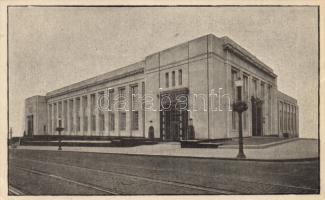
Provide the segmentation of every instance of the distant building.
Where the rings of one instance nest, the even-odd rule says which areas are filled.
[[[242,97],[248,104],[248,109],[243,115],[243,126],[244,136],[260,136],[277,135],[282,136],[284,132],[292,136],[298,136],[298,108],[296,100],[282,93],[277,90],[277,76],[271,68],[267,66],[246,50],[227,37],[219,38],[210,34],[153,54],[146,57],[143,61],[49,92],[44,96],[36,96],[25,99],[25,115],[27,135],[57,135],[55,129],[58,125],[58,119],[61,119],[65,129],[63,135],[131,137],[148,137],[149,127],[155,137],[166,141],[173,140],[186,139],[189,120],[194,125],[195,139],[210,139],[238,137],[238,114],[228,110],[238,94],[234,82],[240,77],[243,81]],[[107,102],[106,106],[110,111],[97,108],[99,100]],[[117,106],[123,107],[128,109],[114,109]]]

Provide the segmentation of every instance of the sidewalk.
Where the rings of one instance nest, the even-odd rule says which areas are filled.
[[[219,158],[236,158],[237,152],[238,154],[238,149],[234,148],[221,148],[209,149],[187,148],[181,148],[179,143],[175,142],[168,143],[161,143],[153,145],[145,145],[133,147],[69,147],[63,146],[62,151],[92,152],[99,153],[133,154],[146,155],[174,156],[189,157]],[[279,144],[270,146],[265,148],[255,148],[244,149],[245,154],[248,160],[249,159],[274,160],[301,159],[315,158],[318,157],[318,141],[313,139],[300,139],[296,140],[292,140],[286,143]],[[52,150],[57,151],[58,148],[54,146],[18,146],[17,149],[44,150]]]

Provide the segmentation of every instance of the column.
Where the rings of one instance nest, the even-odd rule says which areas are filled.
[[[103,110],[104,112],[104,135],[107,136],[109,135],[109,126],[108,122],[109,124],[108,108],[108,102],[109,104],[108,99],[109,99],[108,96],[108,90],[105,90],[104,93],[104,100],[102,100],[106,102],[104,103],[105,107],[105,110]]]
[[[73,116],[73,128],[72,135],[77,135],[77,112],[76,108],[77,100],[76,98],[73,98],[73,114],[72,112]]]
[[[88,120],[87,124],[88,122],[88,131],[87,135],[91,135],[92,131],[91,120],[92,116],[90,115],[92,114],[91,111],[91,96],[89,93],[87,96],[87,102],[88,100],[87,106]]]
[[[70,99],[67,99],[67,121],[66,125],[67,123],[66,128],[67,135],[71,135],[70,128],[70,122],[71,124],[70,119],[71,121],[70,116],[71,116],[70,113]]]
[[[84,119],[83,104],[83,96],[81,96],[80,99],[80,129],[81,135],[85,135],[84,124]]]
[[[95,135],[100,135],[99,126],[99,110],[98,105],[99,93],[97,92],[96,91],[95,96],[94,110],[96,118],[96,123],[95,121],[96,125],[96,128]]]

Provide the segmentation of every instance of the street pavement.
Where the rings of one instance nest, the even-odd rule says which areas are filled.
[[[184,157],[144,155],[136,155],[67,151],[52,151],[17,149],[9,149],[9,182],[12,193],[40,195],[66,195],[70,194],[89,195],[136,195],[159,194],[282,194],[319,194],[319,163],[318,159],[301,161],[256,161]]]

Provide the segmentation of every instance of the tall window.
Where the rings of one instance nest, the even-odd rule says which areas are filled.
[[[90,101],[91,99],[91,129],[92,131],[96,131],[96,118],[95,111],[96,103],[95,94],[91,94],[90,98],[91,97]]]
[[[287,106],[284,102],[284,111],[283,109],[284,117],[284,121],[283,119],[284,123],[284,127],[283,130],[286,131],[287,131]]]
[[[109,109],[109,129],[110,131],[114,131],[115,129],[115,115],[114,110],[115,112],[114,103],[114,90],[109,90],[109,95],[108,99],[109,99],[108,105]]]
[[[249,100],[248,99],[248,76],[247,75],[243,75],[243,96],[245,101]]]
[[[182,85],[182,69],[179,69],[178,72],[178,85]]]
[[[138,97],[139,99],[138,92],[138,85],[133,85],[135,86],[131,86],[131,98],[132,104],[131,102],[132,108],[131,110],[137,110],[138,108]]]
[[[279,102],[279,107],[280,113],[279,113],[280,127],[280,132],[283,132],[283,106],[282,102]]]
[[[87,96],[80,97],[82,98],[82,104],[83,120],[83,131],[87,131],[88,129],[88,116],[87,107],[88,105]]]
[[[294,106],[293,109],[293,120],[292,118],[293,126],[293,130],[296,135],[297,133],[297,129],[296,114],[296,106]]]
[[[264,99],[265,97],[265,86],[264,88],[265,84],[264,82],[261,82],[261,98]]]
[[[70,111],[69,115],[70,114],[69,118],[70,116],[70,130],[68,130],[72,132],[74,130],[73,127],[73,122],[74,114],[73,116],[74,111],[73,100],[69,100],[69,102],[70,106],[69,104],[70,110],[68,111]]]
[[[139,128],[139,112],[137,111],[132,111],[132,130],[138,130]]]
[[[81,128],[80,127],[81,123],[80,125],[81,118],[80,120],[80,105],[81,107],[80,102],[81,102],[79,97],[78,99],[77,97],[76,102],[76,131],[77,131],[79,132]]]
[[[104,132],[105,126],[105,120],[103,109],[97,108],[99,113],[99,125],[98,130],[102,132],[103,130]],[[99,95],[98,98],[101,99],[102,99],[103,95],[104,97],[104,93],[102,90],[100,93],[99,91]]]
[[[237,71],[233,70],[231,72],[232,91],[233,100],[234,102],[237,98],[237,94],[235,85],[235,81],[237,78]],[[232,114],[232,127],[233,129],[237,129],[237,116],[236,112],[233,111]]]
[[[253,79],[253,96],[256,97],[257,97],[257,80],[255,79]]]
[[[165,74],[165,87],[168,88],[169,88],[169,74],[167,71]]]
[[[244,98],[243,100],[247,102],[248,100],[248,77],[247,75],[243,75],[243,98]],[[243,129],[246,130],[247,128],[247,112],[244,112],[243,115]]]
[[[114,112],[110,112],[109,115],[109,129],[110,131],[114,131],[115,129],[115,113]]]
[[[288,128],[290,132],[292,130],[291,123],[291,105],[288,105],[288,124],[289,128]]]
[[[119,124],[119,129],[122,131],[126,130],[126,112],[120,112],[120,113],[119,117],[120,115]]]
[[[138,130],[139,128],[139,123],[138,125],[139,121],[138,119],[139,114],[138,110],[139,108],[138,103],[137,99],[138,101],[138,85],[135,85],[131,87],[132,105],[131,103],[132,107],[132,110],[131,108],[132,112],[132,130]]]
[[[271,128],[271,122],[272,116],[271,111],[272,113],[272,109],[271,106],[272,108],[271,101],[271,87],[273,86],[269,85],[268,88],[268,123],[269,131],[270,133],[272,129]]]
[[[175,86],[175,71],[172,71],[172,86]]]
[[[125,87],[121,87],[123,88],[119,88],[119,97],[118,95],[119,100],[118,105],[119,103],[119,110],[126,110],[125,109],[125,105],[126,101],[125,97],[126,99],[125,92]],[[124,105],[124,109],[123,108]]]
[[[114,103],[114,90],[109,90],[109,95],[108,99],[109,103],[108,101],[108,107],[110,111],[115,111],[113,110],[114,108],[113,109]]]

